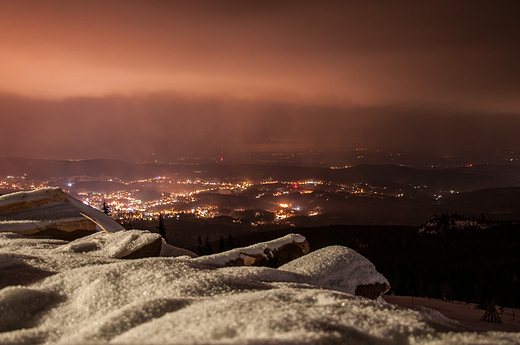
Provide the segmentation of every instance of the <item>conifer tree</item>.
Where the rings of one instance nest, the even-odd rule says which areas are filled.
[[[208,235],[206,235],[205,244],[204,242],[205,255],[208,255],[213,254],[213,250],[211,244],[210,244]]]
[[[220,236],[219,245],[218,253],[219,252],[223,252],[227,249],[226,248],[225,242],[223,236]]]
[[[198,238],[198,242],[197,253],[202,256],[203,255],[205,255],[205,248],[203,244],[202,236],[199,234]]]
[[[102,208],[102,212],[106,214],[108,216],[110,212],[110,209],[106,203],[105,199],[103,202]]]
[[[162,214],[159,214],[159,225],[155,227],[158,229],[158,233],[164,238],[166,242],[168,242],[166,236],[166,230],[164,222],[164,218],[163,218]]]
[[[230,250],[235,248],[234,240],[231,234],[229,234],[227,241],[227,249]]]

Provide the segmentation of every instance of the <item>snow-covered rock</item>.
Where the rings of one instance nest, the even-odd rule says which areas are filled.
[[[428,223],[421,227],[418,232],[428,234],[441,234],[468,229],[488,229],[492,226],[492,222],[486,221],[483,216],[474,219],[470,219],[464,218],[458,214],[441,214],[432,216]]]
[[[65,193],[59,188],[49,188],[25,192],[19,192],[0,196],[0,232],[14,232],[29,236],[46,236],[60,239],[73,240],[102,230],[100,225],[109,232],[116,232],[124,229],[122,226],[109,217]],[[82,213],[95,221],[95,222],[82,215]]]
[[[246,266],[217,268],[188,258],[168,258],[158,257],[129,260],[114,258],[127,251],[122,248],[116,249],[108,245],[97,251],[79,252],[66,241],[24,236],[12,233],[0,233],[0,282],[5,283],[4,277],[14,272],[29,272],[10,284],[4,284],[0,290],[0,344],[265,344],[269,343],[298,344],[470,344],[474,343],[515,344],[520,343],[520,335],[516,333],[475,333],[463,331],[454,323],[442,322],[422,312],[375,301],[328,288],[344,285],[323,278],[317,279],[319,266],[331,276],[334,268],[341,270],[341,264],[333,259],[333,254],[341,254],[346,250],[336,248],[327,255],[322,251],[318,257],[309,257],[314,265],[298,270],[295,266],[284,265],[284,270],[271,268]],[[118,245],[134,248],[135,242],[127,241]],[[294,261],[304,265],[304,257]],[[121,253],[107,256],[100,253]],[[313,284],[300,281],[303,277]]]
[[[326,288],[366,297],[376,299],[389,290],[390,286],[386,278],[376,270],[375,266],[367,259],[355,251],[349,248],[341,246],[330,246],[313,252],[305,256],[292,261],[280,267],[278,269],[298,274],[298,281]]]
[[[228,251],[216,254],[206,256],[202,256],[196,259],[197,262],[207,264],[218,266],[255,266],[278,267],[290,261],[309,253],[310,249],[308,242],[304,236],[296,234],[290,234],[281,238],[266,242],[263,242],[246,247],[238,248]]]

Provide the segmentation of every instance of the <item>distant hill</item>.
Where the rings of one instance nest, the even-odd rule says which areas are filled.
[[[240,164],[236,165],[211,164],[191,165],[169,164],[139,164],[109,159],[84,160],[80,161],[23,159],[19,158],[0,158],[0,176],[27,174],[32,179],[48,179],[61,177],[80,176],[98,177],[107,176],[128,180],[158,176],[176,176],[180,178],[202,178],[263,180],[270,179],[284,181],[294,181],[310,179],[349,184],[363,182],[371,185],[396,189],[419,187],[431,190],[444,190],[471,191],[481,189],[503,187],[520,187],[520,166],[510,165],[481,165],[470,167],[438,169],[421,169],[392,165],[360,165],[345,169],[334,169],[315,167]]]
[[[0,158],[0,175],[8,175],[21,176],[25,174],[30,178],[39,179],[47,179],[74,176],[87,176],[91,177],[112,176],[130,177],[135,171],[134,164],[118,160],[99,159],[93,160],[70,161],[66,160],[50,160],[11,158]]]
[[[126,191],[132,188],[122,183],[111,181],[81,181],[79,182],[75,182],[71,188],[70,187],[71,191],[78,193],[85,192],[91,192],[93,191],[103,193],[113,193],[119,191]]]
[[[477,217],[482,213],[488,218],[495,220],[520,220],[520,187],[509,187],[505,188],[493,188],[478,190],[457,194],[449,195],[438,200],[438,207],[442,212],[461,213],[468,217]]]

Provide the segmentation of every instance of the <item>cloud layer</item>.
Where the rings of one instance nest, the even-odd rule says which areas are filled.
[[[465,129],[477,126],[481,137],[490,137],[489,145],[515,141],[504,137],[515,127],[520,109],[520,47],[514,43],[520,36],[517,18],[510,2],[464,2],[441,1],[414,2],[330,1],[286,1],[282,2],[204,1],[176,2],[154,1],[95,1],[81,2],[59,1],[0,2],[0,115],[8,135],[2,139],[1,155],[21,154],[69,156],[95,156],[104,154],[104,147],[109,144],[119,152],[162,150],[179,152],[207,146],[217,151],[236,147],[257,149],[262,147],[281,148],[376,146],[410,146],[438,137],[438,126],[449,125],[448,132],[462,139],[448,138],[441,130],[439,147],[471,142]],[[89,151],[72,149],[72,143],[88,144]],[[384,131],[389,125],[397,128],[390,134]],[[495,132],[484,131],[488,123]],[[36,134],[43,129],[51,135]]]

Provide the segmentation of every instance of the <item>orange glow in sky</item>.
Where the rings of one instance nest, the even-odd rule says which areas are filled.
[[[325,5],[310,1],[274,3],[223,2],[105,1],[3,1],[0,5],[0,91],[31,97],[53,98],[158,92],[203,96],[234,97],[245,99],[263,99],[304,103],[355,105],[377,105],[405,103],[439,103],[460,107],[502,108],[506,111],[518,110],[517,89],[509,89],[519,69],[512,64],[519,48],[508,47],[504,34],[514,38],[513,19],[506,6],[475,6],[471,9],[454,6],[448,10],[440,3],[436,7],[429,4],[365,4],[361,2],[331,2]],[[499,92],[487,87],[487,83],[504,85]],[[502,16],[499,26],[494,16]]]
[[[520,112],[520,58],[518,18],[511,2],[483,2],[347,1],[160,1],[108,0],[70,1],[0,0],[0,116],[8,136],[0,139],[0,155],[21,155],[48,156],[84,156],[84,152],[67,151],[56,138],[42,145],[46,138],[34,134],[43,128],[61,140],[78,140],[78,130],[70,123],[79,123],[94,133],[99,120],[140,138],[143,147],[125,148],[121,138],[110,141],[120,150],[151,152],[167,146],[182,150],[192,147],[311,147],[382,146],[397,147],[423,144],[445,134],[442,130],[427,131],[428,126],[445,123],[463,133],[466,116],[480,119],[476,128],[500,127],[514,128],[509,119],[489,120],[498,114],[516,117]],[[82,146],[102,141],[96,134],[84,139]],[[18,118],[25,118],[25,132],[17,132]],[[477,140],[454,141],[443,137],[448,146]],[[166,124],[181,132],[175,140]],[[86,155],[93,157],[104,152],[99,147]],[[156,127],[165,133],[151,135]],[[290,127],[278,125],[282,122],[295,124]],[[509,137],[495,132],[495,138]]]

